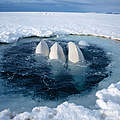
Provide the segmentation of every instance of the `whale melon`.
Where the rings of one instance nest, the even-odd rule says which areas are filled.
[[[55,59],[60,61],[65,62],[66,58],[65,60],[65,56],[62,48],[56,41],[56,44],[55,42],[51,48],[50,47],[50,51],[49,58],[51,59]]]
[[[68,44],[68,61],[73,62],[71,63],[76,63],[82,61],[84,61],[84,57],[81,50],[79,49],[77,45],[74,44],[76,43],[70,42]]]
[[[49,54],[49,48],[47,44],[44,40],[40,40],[42,41],[37,45],[35,53],[38,54],[40,54],[44,56],[48,56]]]

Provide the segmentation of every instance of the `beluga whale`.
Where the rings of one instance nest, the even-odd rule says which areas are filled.
[[[65,63],[66,60],[65,55],[62,48],[59,44],[58,42],[55,42],[50,49],[50,51],[49,58],[52,59],[60,61],[64,63]]]
[[[76,87],[79,91],[85,83],[85,76],[86,78],[85,74],[87,70],[87,66],[86,66],[84,57],[82,52],[78,46],[73,42],[69,42],[67,48],[68,46],[68,69],[71,76],[72,74],[72,77],[74,80],[76,84]],[[79,83],[81,84],[78,84]]]
[[[39,44],[37,46],[35,52],[36,54],[40,54],[44,56],[49,56],[49,48],[47,44],[44,40],[41,40]]]
[[[74,63],[76,63],[84,61],[84,57],[82,52],[76,44],[72,42],[69,42],[68,45],[68,61]]]

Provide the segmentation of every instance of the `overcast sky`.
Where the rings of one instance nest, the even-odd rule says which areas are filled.
[[[120,12],[120,0],[0,0],[0,11],[51,11],[49,12],[53,11],[58,12],[56,11],[63,12],[63,11],[70,12]]]

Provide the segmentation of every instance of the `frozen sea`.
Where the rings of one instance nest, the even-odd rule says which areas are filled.
[[[44,13],[0,13],[0,74],[0,120],[7,120],[11,119],[16,120],[24,120],[28,119],[39,120],[81,120],[120,120],[120,85],[119,81],[120,75],[119,69],[120,71],[120,33],[119,35],[120,27],[120,15],[108,14],[84,13]],[[69,65],[65,66],[60,65],[56,64],[48,59],[35,55],[35,49],[37,45],[41,40],[45,40],[50,48],[54,43],[54,42],[58,42],[64,49],[63,49],[67,57],[67,43],[71,41],[78,45],[82,52],[85,58],[85,64],[75,64],[69,67]],[[115,41],[115,39],[119,41]]]

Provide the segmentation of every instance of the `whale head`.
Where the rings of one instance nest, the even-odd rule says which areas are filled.
[[[55,42],[51,48],[50,47],[50,52],[49,57],[50,59],[54,59],[60,61],[64,63],[66,60],[62,47],[58,44],[60,43]]]
[[[84,57],[82,53],[82,52],[77,45],[74,44],[76,43],[70,42],[68,44],[68,61],[73,62],[71,63],[76,63],[82,61],[84,61]]]
[[[40,40],[42,41],[37,45],[35,52],[36,54],[40,54],[44,56],[48,56],[49,54],[49,48],[47,44],[44,40]]]

